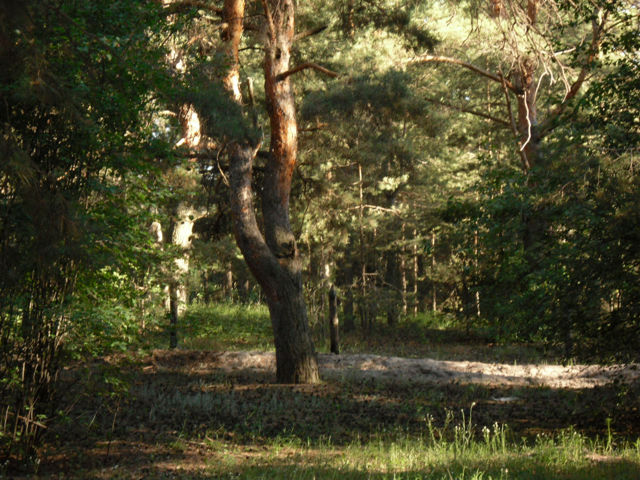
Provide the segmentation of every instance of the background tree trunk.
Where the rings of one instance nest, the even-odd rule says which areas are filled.
[[[337,310],[337,297],[335,289],[332,284],[329,291],[329,316],[330,338],[330,351],[335,354],[339,354],[339,322]]]
[[[343,314],[345,331],[351,331],[355,330],[354,313],[353,287],[354,279],[354,261],[352,251],[353,253],[353,240],[350,234],[346,252],[345,255],[345,262],[343,286],[345,290],[343,304]]]

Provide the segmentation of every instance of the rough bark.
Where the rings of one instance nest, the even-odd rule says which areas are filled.
[[[170,239],[172,244],[178,246],[183,252],[181,256],[175,259],[173,271],[171,272],[168,286],[169,302],[170,328],[170,348],[177,348],[177,326],[179,321],[179,317],[183,314],[187,303],[187,288],[184,280],[189,270],[189,250],[191,246],[191,240],[194,222],[196,218],[202,215],[191,206],[181,202],[177,207],[174,213],[175,217],[171,229],[171,234]]]
[[[237,102],[241,101],[239,66],[239,60],[238,53],[243,31],[243,21],[245,6],[244,0],[225,0],[223,10],[223,17],[224,21],[221,33],[221,37],[227,50],[227,55],[231,60],[231,64],[223,81],[225,86],[232,96]]]
[[[263,0],[267,29],[264,66],[265,90],[271,129],[270,154],[266,164],[262,190],[263,236],[256,221],[251,184],[253,162],[259,146],[247,141],[236,143],[230,149],[231,160],[230,166],[231,203],[236,241],[251,271],[264,291],[270,313],[276,350],[277,381],[281,383],[315,383],[319,380],[317,360],[310,332],[303,294],[300,257],[289,219],[289,199],[292,177],[296,162],[297,148],[297,127],[294,96],[289,77],[278,79],[279,75],[288,71],[294,28],[294,2],[290,0]]]
[[[297,124],[295,112],[295,100],[290,77],[279,79],[279,75],[289,70],[290,55],[295,29],[295,4],[293,0],[263,0],[268,26],[264,65],[265,89],[271,131],[270,154],[265,171],[262,200],[262,207],[266,243],[279,267],[273,294],[267,296],[274,331],[278,381],[290,383],[314,383],[319,380],[316,354],[309,330],[306,306],[304,302],[301,271],[302,267],[295,239],[289,222],[289,200],[292,178],[297,159]]]
[[[314,383],[319,380],[316,356],[308,325],[307,313],[302,294],[300,263],[276,257],[265,241],[258,226],[253,205],[253,196],[251,188],[251,174],[252,166],[258,147],[240,143],[233,149],[230,167],[231,205],[234,222],[234,233],[238,244],[252,273],[264,291],[269,308],[273,330],[276,353],[277,381],[281,383]]]

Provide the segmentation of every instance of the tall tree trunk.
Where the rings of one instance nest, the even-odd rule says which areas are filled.
[[[337,305],[337,297],[335,289],[332,284],[329,291],[329,316],[330,338],[330,351],[335,354],[339,354],[339,323]]]
[[[179,318],[186,309],[188,293],[185,279],[189,269],[189,250],[191,246],[191,240],[194,222],[195,218],[202,215],[192,207],[184,203],[180,203],[176,208],[174,212],[174,217],[171,228],[171,243],[181,249],[183,253],[180,257],[175,259],[173,271],[171,272],[168,286],[169,302],[170,328],[170,348],[177,348],[177,329]]]
[[[537,116],[536,99],[535,64],[528,58],[523,60],[514,78],[514,85],[520,92],[517,97],[518,118],[517,123],[518,133],[520,137],[520,149],[523,171],[528,174],[534,167],[541,167],[542,159],[540,148],[541,141]],[[524,212],[522,219],[524,226],[522,237],[523,246],[531,269],[535,268],[537,255],[533,254],[536,247],[542,240],[545,228],[545,221],[538,212]]]
[[[362,166],[358,161],[359,191],[359,208],[358,212],[359,224],[359,255],[360,277],[360,283],[361,289],[359,305],[359,311],[361,323],[361,327],[363,331],[367,331],[369,313],[367,293],[367,276],[365,252],[364,226],[363,222],[364,214],[364,201]]]
[[[435,253],[436,241],[436,237],[435,232],[432,232],[431,237],[431,265],[432,287],[432,311],[435,312],[437,311],[437,287],[435,279],[435,274],[436,260]]]
[[[475,294],[475,303],[476,317],[480,318],[481,314],[480,292],[478,284],[479,272],[479,234],[477,228],[474,232],[474,272]]]
[[[169,349],[175,349],[178,343],[177,334],[177,330],[179,318],[178,284],[172,280],[169,285],[169,314],[170,318],[169,331]]]
[[[407,280],[406,263],[406,247],[405,243],[406,239],[405,234],[405,223],[402,223],[401,231],[402,237],[401,235],[402,245],[400,255],[401,286],[402,313],[406,317],[408,308],[407,301],[407,288],[408,284]]]
[[[283,383],[315,383],[319,380],[317,360],[308,324],[307,311],[303,295],[300,257],[289,219],[289,199],[292,177],[296,162],[297,148],[297,127],[294,97],[289,76],[278,76],[288,71],[291,47],[294,34],[294,0],[263,0],[267,29],[264,66],[265,90],[271,129],[270,153],[263,180],[262,207],[264,226],[264,238],[259,229],[254,210],[251,183],[253,162],[259,146],[248,141],[239,142],[232,146],[230,170],[231,202],[236,240],[250,269],[264,291],[270,313],[276,350],[277,381]]]
[[[354,315],[353,287],[354,279],[353,239],[351,235],[349,235],[349,240],[345,254],[345,267],[343,273],[343,288],[345,289],[344,298],[342,303],[343,307],[344,329],[349,332],[355,330]]]
[[[245,4],[245,0],[225,0],[223,8],[223,28],[221,32],[221,37],[226,48],[226,54],[231,60],[229,68],[223,80],[225,87],[230,93],[233,99],[237,102],[241,101],[239,66],[239,46],[242,38]]]
[[[398,267],[398,254],[394,249],[386,252],[385,251],[386,261],[385,281],[388,292],[386,296],[385,302],[387,321],[388,325],[392,326],[398,321],[398,311],[397,298],[399,270]]]
[[[300,258],[289,220],[289,200],[292,178],[297,159],[297,122],[295,112],[295,99],[289,76],[278,78],[288,71],[292,44],[295,31],[295,2],[291,0],[263,0],[268,26],[267,42],[264,62],[265,90],[271,129],[270,153],[264,179],[262,203],[266,243],[277,260],[281,270],[281,278],[277,285],[281,295],[267,296],[274,329],[279,382],[312,383],[319,381],[316,356],[308,325],[307,311],[303,296]]]
[[[413,299],[414,305],[413,312],[414,316],[417,316],[419,309],[418,287],[419,277],[419,260],[418,256],[417,235],[417,229],[413,229],[413,234],[414,242],[412,251],[413,257]]]

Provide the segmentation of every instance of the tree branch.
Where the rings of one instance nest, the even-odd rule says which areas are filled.
[[[498,83],[503,84],[503,83],[511,90],[517,93],[517,89],[507,80],[502,77],[480,68],[468,62],[461,60],[449,57],[429,55],[422,55],[424,56],[417,57],[409,62],[410,65],[425,63],[447,63],[461,66]]]
[[[300,134],[301,133],[312,132],[322,130],[323,130],[330,125],[327,123],[320,123],[313,127],[308,127],[299,129]]]
[[[598,54],[602,40],[602,36],[609,11],[605,11],[600,22],[596,18],[592,22],[592,37],[587,58],[577,78],[567,92],[563,101],[551,113],[539,130],[541,138],[550,132],[555,126],[557,120],[564,112],[568,106],[569,102],[576,96],[583,84],[592,65]]]
[[[322,26],[318,27],[301,32],[293,36],[293,42],[295,42],[299,40],[301,40],[310,36],[315,35],[323,31],[327,28],[328,28],[327,24]]]
[[[311,68],[321,72],[333,78],[337,77],[338,73],[330,70],[317,64],[311,62],[307,62],[297,66],[292,69],[279,74],[276,77],[276,82],[282,81],[288,77],[305,69]]]
[[[515,137],[517,138],[518,133],[513,113],[511,106],[511,101],[509,96],[509,92],[503,75],[504,74],[500,73],[501,83],[504,95],[505,95],[505,99],[508,112],[510,121],[510,125]]]
[[[269,37],[271,41],[271,44],[275,44],[275,25],[273,17],[271,11],[267,2],[267,0],[261,0],[267,21],[267,23],[269,30]]]
[[[430,98],[425,98],[426,102],[432,103],[443,106],[447,108],[481,117],[490,120],[499,124],[507,128],[511,128],[509,122],[491,115],[487,114],[471,109],[460,106],[454,105],[449,103],[434,99]]]
[[[218,15],[222,15],[224,9],[216,7],[205,1],[193,0],[180,0],[182,1],[172,3],[165,7],[165,11],[169,14],[180,13],[187,11],[193,8],[208,11],[214,13]]]

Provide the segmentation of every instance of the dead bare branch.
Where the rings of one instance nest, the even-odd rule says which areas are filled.
[[[297,34],[293,37],[293,42],[315,35],[322,32],[323,31],[328,28],[327,24],[322,26],[318,27],[301,32]]]
[[[218,15],[222,15],[223,9],[215,6],[206,1],[192,0],[183,0],[178,2],[173,2],[165,7],[165,12],[168,14],[183,13],[190,10],[194,8],[214,13]]]
[[[464,107],[452,104],[435,99],[431,98],[425,98],[425,101],[446,107],[447,108],[465,113],[466,113],[490,120],[499,124],[507,128],[510,128],[510,123],[504,120],[482,112]]]
[[[338,77],[338,73],[321,66],[317,64],[311,62],[307,62],[297,66],[276,76],[276,81],[278,82],[283,80],[290,76],[303,70],[311,68],[327,75],[333,78]]]
[[[413,59],[407,64],[412,65],[424,63],[447,63],[461,66],[498,83],[506,85],[512,91],[516,92],[516,89],[511,82],[498,75],[494,74],[468,62],[458,59],[450,57],[431,55],[423,55]]]

